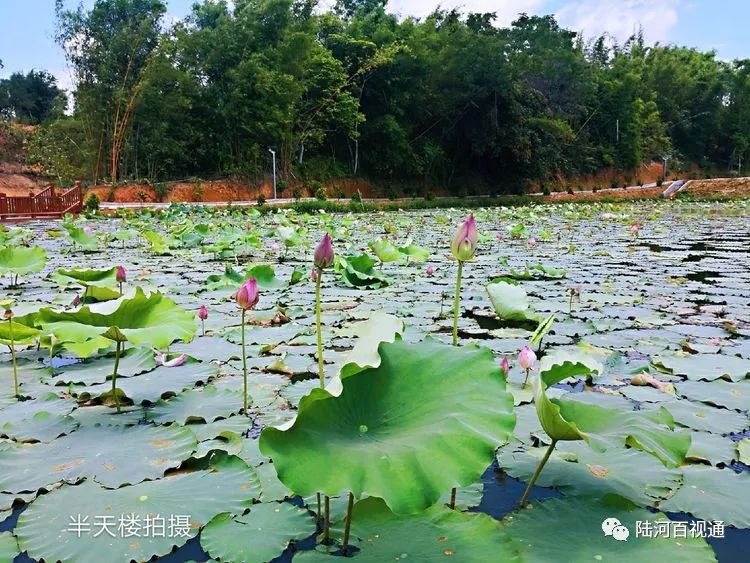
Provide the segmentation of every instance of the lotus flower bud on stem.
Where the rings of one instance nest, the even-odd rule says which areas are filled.
[[[321,270],[331,267],[334,261],[334,251],[331,237],[326,233],[315,249],[314,254],[314,265]]]
[[[506,377],[507,377],[510,369],[510,366],[509,361],[507,356],[505,356],[500,360],[500,365],[501,369]]]
[[[245,332],[246,334],[245,319],[246,311],[252,309],[257,305],[260,296],[257,281],[253,278],[249,278],[240,288],[235,295],[235,299],[241,310],[241,343],[243,371],[243,414],[249,416],[247,396],[247,366],[246,343]]]
[[[121,297],[123,293],[123,285],[126,281],[127,277],[126,275],[126,271],[122,265],[117,267],[116,276],[116,280],[119,286],[119,290]]]
[[[639,227],[637,223],[633,223],[630,228],[630,233],[633,237],[637,237],[639,232]]]
[[[537,357],[533,350],[528,346],[524,346],[520,352],[518,357],[518,361],[521,368],[526,371],[526,376],[523,385],[525,386],[527,383],[530,370],[534,368],[537,361]]]
[[[202,336],[205,336],[205,321],[208,317],[208,310],[205,304],[202,304],[198,310],[197,315],[201,322],[202,332]]]
[[[431,265],[430,265],[426,268],[425,272],[428,277],[432,277],[434,275],[435,271],[435,267]]]
[[[478,236],[475,219],[472,213],[459,228],[456,232],[451,243],[451,252],[455,259],[462,262],[470,260],[474,257],[477,249]]]

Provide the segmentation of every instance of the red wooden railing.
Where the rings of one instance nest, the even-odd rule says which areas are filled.
[[[80,182],[76,182],[74,187],[60,194],[56,193],[53,186],[49,186],[36,195],[8,197],[0,192],[0,221],[31,219],[36,218],[60,218],[66,213],[75,213],[80,212],[83,206],[83,194]]]

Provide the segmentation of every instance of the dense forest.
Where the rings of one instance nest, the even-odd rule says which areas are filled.
[[[647,45],[638,33],[621,45],[606,36],[588,39],[559,26],[553,16],[521,16],[508,28],[497,27],[492,13],[466,13],[437,9],[426,19],[400,18],[389,13],[385,0],[339,0],[330,11],[322,11],[313,0],[202,0],[182,22],[167,22],[164,0],[97,0],[91,9],[67,9],[57,0],[57,40],[64,49],[76,82],[71,111],[63,112],[55,79],[40,70],[0,81],[0,115],[9,120],[41,124],[29,144],[30,157],[61,180],[113,181],[206,178],[233,175],[252,180],[270,171],[270,149],[276,151],[281,177],[290,183],[350,176],[444,186],[455,192],[465,190],[520,191],[530,184],[595,172],[606,167],[633,171],[641,163],[671,155],[673,165],[736,172],[750,148],[750,60],[721,61],[715,55],[677,46]]]

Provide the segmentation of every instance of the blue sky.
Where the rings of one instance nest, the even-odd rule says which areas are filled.
[[[506,25],[520,13],[541,14],[554,13],[564,26],[593,37],[605,31],[621,41],[640,25],[648,41],[684,45],[706,50],[716,50],[722,59],[750,58],[750,41],[746,38],[745,27],[750,18],[750,0],[600,0],[390,0],[389,10],[404,15],[425,16],[439,3],[445,8],[461,7],[466,10],[497,13],[499,24]],[[0,58],[6,68],[0,69],[0,78],[16,71],[27,71],[33,68],[49,70],[64,88],[70,88],[71,79],[62,51],[53,40],[55,25],[54,0],[0,0]],[[169,18],[181,18],[188,14],[194,0],[168,0]],[[77,0],[67,0],[70,7],[77,5]],[[84,5],[90,6],[94,0],[84,0]]]

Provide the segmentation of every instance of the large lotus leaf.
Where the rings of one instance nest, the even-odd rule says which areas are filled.
[[[0,490],[13,492],[32,491],[60,481],[75,482],[83,477],[90,477],[107,487],[116,487],[128,483],[137,483],[144,480],[161,477],[167,470],[178,466],[192,453],[196,445],[195,437],[189,430],[177,426],[165,427],[138,426],[133,428],[92,426],[82,428],[71,434],[48,443],[21,445],[0,450]]]
[[[677,470],[667,468],[654,457],[634,449],[610,449],[603,453],[597,452],[584,444],[575,443],[559,447],[551,455],[535,485],[546,487],[558,487],[567,495],[601,497],[610,493],[616,493],[641,506],[652,506],[655,502],[669,497],[681,485],[681,473]],[[510,451],[507,446],[499,451],[498,460],[501,468],[513,477],[528,481],[548,448],[533,448],[521,451]]]
[[[587,561],[608,561],[620,563],[641,563],[645,561],[688,561],[692,563],[715,563],[716,559],[712,549],[704,539],[699,537],[676,538],[666,537],[636,538],[636,522],[667,520],[666,516],[643,509],[627,507],[623,500],[572,499],[551,499],[535,503],[532,510],[524,510],[508,515],[503,521],[512,544],[520,553],[522,560],[532,563],[548,563],[554,561],[582,562]],[[618,541],[602,532],[602,522],[609,518],[617,518],[630,532],[628,541]]]
[[[220,418],[227,418],[239,412],[243,406],[242,393],[225,389],[218,389],[211,384],[200,389],[192,389],[184,392],[170,399],[157,402],[149,412],[148,418],[159,424],[167,423],[175,421],[181,424],[199,421],[211,422]]]
[[[47,383],[56,384],[65,383],[84,384],[89,385],[97,383],[103,383],[111,377],[113,369],[114,355],[108,356],[73,364],[62,369]],[[121,356],[118,368],[118,377],[128,377],[148,372],[157,367],[153,351],[147,348],[132,348],[125,351]]]
[[[352,559],[365,562],[408,561],[426,562],[452,560],[470,563],[485,563],[491,561],[513,562],[522,560],[499,522],[484,514],[458,512],[439,505],[419,514],[406,516],[392,513],[380,498],[366,498],[356,503],[353,512],[351,531],[351,542],[361,549]],[[306,557],[297,557],[301,561],[305,561]]]
[[[402,255],[396,247],[387,239],[379,239],[369,243],[368,245],[382,263],[398,261],[402,258]]]
[[[68,232],[71,239],[79,246],[86,251],[94,251],[98,249],[99,245],[99,240],[95,235],[87,233],[82,227],[67,226],[65,227]]]
[[[0,425],[19,423],[41,412],[45,412],[55,415],[67,415],[71,413],[76,406],[76,402],[70,399],[60,399],[54,393],[48,392],[33,400],[19,402],[15,402],[5,407],[0,410]]]
[[[26,319],[19,319],[13,318],[11,322],[0,319],[0,343],[7,346],[14,345],[27,345],[35,342],[40,335],[40,331],[32,326],[27,326],[26,322],[32,323],[36,315],[31,315],[28,322]]]
[[[169,368],[161,366],[150,372],[133,377],[118,378],[117,388],[136,404],[147,403],[155,403],[159,400],[175,395],[182,391],[193,387],[199,383],[206,383],[219,375],[219,368],[216,364],[193,362],[188,362],[182,366]],[[93,397],[99,397],[111,391],[111,385],[106,383],[77,388],[73,387],[70,391],[82,400],[87,400]]]
[[[374,269],[375,261],[365,253],[358,256],[343,257],[339,256],[335,262],[335,268],[341,280],[349,287],[367,289],[374,289],[387,286],[389,282],[387,278],[380,272]]]
[[[219,513],[241,514],[257,495],[257,478],[253,470],[239,459],[223,455],[216,457],[209,470],[184,473],[117,489],[105,489],[90,480],[76,486],[67,485],[37,499],[19,518],[17,532],[21,549],[27,551],[30,557],[47,561],[74,561],[78,563],[100,563],[104,561],[148,561],[152,556],[168,554],[174,546],[182,545]],[[88,531],[84,528],[80,536],[70,526],[79,516],[82,521],[85,517],[89,525]],[[185,516],[186,523],[180,522],[179,516]],[[136,530],[141,535],[126,535]],[[147,516],[151,525],[147,529]],[[123,530],[119,528],[123,517]]]
[[[523,321],[533,317],[530,307],[527,292],[519,285],[512,284],[504,281],[497,281],[487,285],[487,291],[491,302],[496,313],[500,319],[514,321]]]
[[[416,262],[423,262],[428,260],[430,254],[429,250],[423,247],[413,243],[408,243],[410,244],[398,248],[399,252],[407,257],[407,260],[412,260]]]
[[[22,421],[15,423],[7,423],[0,427],[0,435],[7,437],[20,442],[49,442],[64,434],[68,434],[77,428],[78,424],[72,416],[62,415],[56,415],[45,412],[39,412]]]
[[[292,541],[304,539],[315,533],[316,529],[314,517],[306,510],[286,503],[270,503],[254,504],[249,513],[233,517],[229,514],[218,515],[201,531],[201,547],[211,556],[222,561],[250,563],[261,563],[273,560],[280,555]]]
[[[343,380],[343,391],[337,398],[318,388],[301,401],[296,421],[288,430],[266,427],[261,436],[261,452],[272,457],[281,481],[295,492],[304,496],[320,491],[332,496],[351,490],[358,498],[364,494],[382,497],[394,511],[401,513],[417,512],[435,503],[447,489],[475,483],[492,460],[494,449],[508,439],[513,427],[512,397],[505,389],[505,381],[490,352],[484,349],[450,347],[430,342],[411,344],[398,341],[379,345],[380,366],[362,371]]]
[[[52,275],[55,282],[62,286],[66,286],[72,284],[76,284],[84,287],[88,286],[111,287],[117,284],[116,277],[118,266],[106,269],[59,269]]]
[[[735,444],[730,438],[705,432],[691,432],[691,446],[685,459],[703,462],[707,462],[713,465],[717,465],[720,463],[726,463],[736,457],[734,448]]]
[[[194,337],[197,327],[193,313],[184,310],[160,293],[153,293],[147,296],[141,288],[137,288],[134,297],[121,300],[113,311],[105,313],[94,312],[91,307],[85,306],[74,312],[59,312],[45,308],[39,312],[39,321],[45,329],[50,331],[61,341],[83,342],[98,336],[104,336],[113,340],[127,340],[136,346],[147,345],[161,349],[165,348],[176,340],[189,341]]]
[[[624,410],[617,408],[609,408],[577,401],[571,395],[553,400],[559,406],[561,416],[566,420],[573,421],[587,443],[596,450],[601,452],[613,446],[628,446],[648,452],[658,458],[668,467],[673,467],[682,463],[690,446],[690,436],[688,432],[674,431],[674,420],[668,411],[662,408],[654,412]]]
[[[722,521],[727,525],[743,528],[750,528],[750,473],[744,472],[739,474],[729,469],[719,469],[707,466],[690,465],[682,468],[684,484],[672,497],[660,504],[660,509],[669,512],[687,512],[699,519],[714,521]]]
[[[750,409],[750,380],[746,380],[735,382],[729,382],[721,380],[716,380],[709,383],[698,381],[687,381],[676,384],[676,390],[678,394],[694,401],[699,401],[710,404],[731,409],[746,411]]]
[[[691,380],[705,380],[712,381],[720,378],[729,379],[735,382],[745,379],[750,373],[750,359],[720,354],[689,354],[685,355],[660,356],[652,360],[655,366],[671,373],[684,376]]]
[[[19,246],[8,246],[0,249],[0,275],[10,272],[17,275],[25,275],[40,272],[44,267],[47,260],[47,255],[45,250],[38,246],[29,247]]]
[[[12,563],[19,553],[19,549],[17,540],[15,536],[13,536],[11,532],[5,531],[0,534],[0,563]]]
[[[246,271],[246,275],[242,282],[251,277],[255,279],[259,287],[265,289],[271,289],[280,288],[286,286],[285,282],[277,278],[273,267],[267,263],[253,266]]]
[[[702,403],[695,403],[685,400],[673,400],[659,404],[669,410],[676,423],[696,430],[720,434],[725,434],[741,431],[750,427],[750,419],[747,415],[737,412],[715,407]],[[644,406],[644,408],[650,409],[657,408],[653,405]]]
[[[550,400],[539,377],[533,378],[535,404],[538,416],[546,433],[553,439],[562,441],[583,440],[596,450],[602,452],[611,447],[619,447],[628,446],[643,450],[655,456],[668,466],[673,467],[680,464],[684,459],[690,445],[690,434],[673,432],[674,422],[669,412],[662,408],[655,412],[625,410],[615,407],[605,407],[566,397]]]

